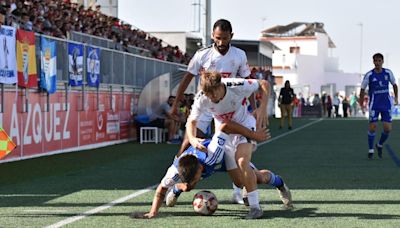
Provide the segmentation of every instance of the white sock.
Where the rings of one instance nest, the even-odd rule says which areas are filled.
[[[232,183],[233,189],[234,194],[237,195],[241,195],[241,188],[237,187],[234,183]]]
[[[260,209],[259,200],[259,195],[258,190],[255,190],[251,192],[248,192],[248,199],[250,208],[255,208]]]

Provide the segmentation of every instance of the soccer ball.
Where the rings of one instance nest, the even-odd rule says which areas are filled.
[[[218,206],[218,202],[216,197],[212,192],[205,190],[203,190],[198,192],[194,195],[193,202],[193,207],[195,212],[201,215],[211,215],[216,211]]]

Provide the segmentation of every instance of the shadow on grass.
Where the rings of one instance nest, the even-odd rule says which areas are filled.
[[[259,218],[261,219],[288,218],[356,218],[364,220],[387,220],[400,219],[400,215],[384,214],[362,213],[323,213],[317,212],[318,208],[304,208],[300,209],[295,209],[291,211],[282,210],[280,211],[273,211],[265,210],[263,217]],[[38,216],[43,217],[72,217],[80,214],[66,213],[35,213],[33,214],[10,214],[8,215],[3,213],[2,217],[15,218],[37,218]],[[247,209],[240,210],[234,209],[218,209],[214,215],[210,216],[203,216],[206,217],[233,217],[237,219],[243,219],[247,213]],[[179,211],[171,212],[169,211],[165,212],[163,211],[156,217],[160,219],[162,218],[177,217],[187,217],[200,216],[192,211]],[[131,217],[132,213],[138,213],[136,212],[131,212],[129,213],[98,213],[89,216],[99,217],[118,216],[128,216],[134,219],[140,219]]]

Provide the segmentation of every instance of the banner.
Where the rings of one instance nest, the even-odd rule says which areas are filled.
[[[17,77],[16,56],[16,52],[15,48],[16,44],[16,30],[14,27],[6,26],[0,26],[0,83],[11,84],[17,83]]]
[[[68,43],[68,47],[69,65],[69,85],[74,86],[81,86],[83,82],[83,44]]]
[[[17,60],[18,82],[18,86],[23,87],[37,87],[37,75],[36,62],[35,39],[35,33],[18,29],[16,33],[17,46]]]
[[[40,87],[47,91],[50,95],[56,92],[57,85],[56,82],[57,61],[56,54],[57,53],[56,49],[56,45],[55,41],[51,41],[43,37],[41,39],[41,68],[40,83]]]
[[[87,56],[87,82],[88,86],[95,87],[99,87],[100,75],[100,49],[98,48],[94,48],[89,46],[87,50],[88,55]]]

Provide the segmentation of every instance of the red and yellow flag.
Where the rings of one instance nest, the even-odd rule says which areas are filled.
[[[7,155],[13,150],[14,150],[16,146],[14,142],[10,139],[6,132],[0,127],[0,159],[4,158]]]
[[[18,82],[18,86],[23,87],[38,87],[37,74],[36,58],[35,47],[35,36],[33,32],[23,31],[25,30],[18,29],[16,34],[17,42],[17,66]]]

